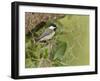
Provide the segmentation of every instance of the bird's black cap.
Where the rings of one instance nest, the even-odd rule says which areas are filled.
[[[52,23],[48,26],[52,26],[57,27],[56,24]]]

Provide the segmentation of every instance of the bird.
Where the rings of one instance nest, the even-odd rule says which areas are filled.
[[[53,23],[51,23],[47,29],[39,36],[36,40],[40,42],[47,41],[51,39],[52,39],[52,38],[55,34],[55,33],[57,26]]]

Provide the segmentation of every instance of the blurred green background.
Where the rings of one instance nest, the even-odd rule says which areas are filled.
[[[32,35],[25,35],[25,68],[30,68],[47,67],[70,66],[74,66],[89,65],[89,16],[87,15],[78,15],[64,14],[66,15],[62,18],[59,18],[55,20],[48,20],[44,26],[42,28],[35,32],[32,32]],[[55,23],[57,26],[57,28],[55,36],[50,40],[46,42],[39,42],[35,41],[35,38],[39,37],[45,30],[51,22]]]

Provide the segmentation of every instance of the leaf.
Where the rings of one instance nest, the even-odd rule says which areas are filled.
[[[67,45],[66,42],[64,42],[60,41],[55,52],[54,56],[54,60],[57,59],[62,60],[63,57],[66,50]]]

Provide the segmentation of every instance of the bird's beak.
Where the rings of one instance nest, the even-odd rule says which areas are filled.
[[[57,27],[56,28],[55,26],[54,31],[56,31]]]

